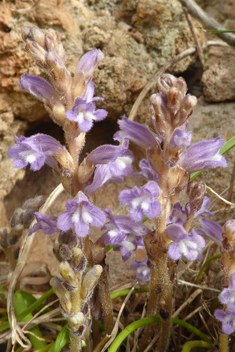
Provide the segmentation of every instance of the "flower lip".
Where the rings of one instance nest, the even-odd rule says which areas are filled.
[[[121,131],[116,132],[114,136],[114,140],[118,140],[120,142],[125,139],[130,140],[144,148],[149,148],[149,147],[153,148],[157,146],[157,142],[155,138],[148,128],[136,122],[128,120],[126,116],[124,115],[122,120],[119,120],[118,123],[121,130]]]

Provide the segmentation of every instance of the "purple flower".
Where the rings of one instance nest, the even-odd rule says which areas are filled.
[[[26,74],[24,74],[21,78],[19,82],[19,85],[22,90],[25,90],[36,97],[38,99],[48,105],[51,106],[56,103],[59,103],[61,106],[61,103],[57,93],[55,90],[47,81],[40,77]]]
[[[196,229],[197,232],[201,234],[205,235],[214,241],[219,245],[221,246],[222,244],[223,238],[222,233],[223,235],[223,229],[220,225],[213,221],[208,220],[204,218],[202,218],[199,220],[201,227]]]
[[[109,220],[101,229],[107,231],[103,234],[105,245],[115,245],[114,250],[118,250],[120,251],[124,261],[128,259],[131,256],[132,252],[138,248],[144,248],[143,236],[151,232],[144,224],[135,222],[128,217],[124,216],[112,216],[110,209],[107,208],[105,211]]]
[[[224,145],[224,141],[221,136],[215,139],[211,140],[205,141],[200,142],[192,146],[187,150],[181,154],[180,159],[178,165],[190,173],[202,170],[207,168],[226,167],[227,165],[226,159],[219,153],[220,149]]]
[[[70,120],[76,122],[82,132],[87,132],[91,129],[93,125],[93,121],[100,121],[104,119],[107,115],[107,110],[101,109],[95,110],[95,104],[92,103],[96,100],[104,100],[100,97],[94,97],[94,85],[92,81],[90,81],[87,87],[85,98],[79,97],[76,98],[72,110],[66,113],[66,117]]]
[[[112,180],[119,183],[123,182],[123,177],[128,177],[132,172],[132,163],[134,159],[133,153],[126,148],[126,145],[120,146],[106,145],[97,148],[89,154],[86,160],[89,163],[96,164],[96,168],[92,184],[87,187],[85,191],[89,194],[96,191],[98,189],[103,185],[109,181]]]
[[[92,76],[94,71],[98,66],[99,62],[104,58],[104,54],[99,49],[95,49],[91,51],[82,56],[79,62],[77,67],[76,72],[77,73],[81,71],[83,72],[86,78],[88,78]]]
[[[235,313],[235,272],[234,272],[230,275],[229,282],[229,287],[224,289],[220,294],[219,297],[218,296],[220,302],[227,305],[227,310],[232,313]]]
[[[124,190],[120,192],[119,199],[122,204],[126,206],[131,206],[130,215],[131,219],[137,221],[142,221],[146,215],[151,218],[158,216],[161,207],[157,199],[160,195],[160,189],[157,183],[153,181],[151,181],[139,189],[136,185],[132,190]]]
[[[193,230],[192,234],[188,234],[182,225],[178,224],[172,224],[167,227],[165,231],[167,235],[170,239],[175,242],[170,244],[168,253],[170,258],[174,260],[178,260],[182,256],[186,257],[190,261],[197,260],[195,259],[201,260],[202,256],[201,252],[205,246],[205,240]]]
[[[153,135],[149,130],[148,128],[136,122],[135,122],[128,120],[126,116],[123,116],[123,119],[118,121],[119,126],[121,130],[114,134],[114,140],[118,140],[120,142],[125,139],[126,139],[130,140],[144,148],[149,148],[149,147],[153,148],[157,146],[157,141]]]
[[[148,261],[147,259],[143,261],[142,262],[137,260],[133,263],[130,265],[130,269],[136,271],[136,278],[140,281],[150,281],[151,277],[151,272],[147,265],[147,261]]]
[[[183,226],[186,222],[188,218],[186,210],[182,208],[182,207],[179,201],[178,201],[174,204],[172,212],[170,216],[167,221],[167,225],[172,224],[178,224]]]
[[[28,234],[29,236],[40,229],[42,229],[45,234],[52,234],[59,231],[59,230],[57,227],[57,217],[55,216],[48,217],[45,215],[41,213],[35,212],[34,214],[37,221],[30,230]]]
[[[54,168],[57,166],[56,162],[52,156],[58,153],[63,150],[63,146],[55,139],[47,135],[43,134],[38,134],[27,138],[23,136],[19,138],[15,136],[15,139],[18,144],[10,148],[8,152],[8,156],[14,159],[13,164],[14,168],[23,168],[30,164],[30,169],[34,171],[39,170],[45,163]]]
[[[217,317],[215,318],[221,322],[222,322],[222,332],[228,335],[232,334],[235,330],[235,314],[228,311],[226,312],[220,309],[219,309],[214,312],[214,316]]]
[[[134,173],[133,176],[138,176],[148,178],[146,179],[150,180],[154,181],[158,183],[159,181],[159,177],[156,171],[153,170],[148,160],[146,159],[142,159],[139,163],[139,167],[141,168],[141,172],[139,173]]]
[[[67,231],[75,225],[75,231],[78,237],[86,237],[89,231],[90,225],[97,227],[102,226],[105,222],[106,218],[105,214],[102,210],[90,203],[87,197],[80,190],[77,195],[74,199],[67,201],[66,206],[67,211],[64,212],[59,216],[57,224],[58,228],[64,231]]]
[[[191,143],[192,137],[192,132],[186,132],[185,130],[178,128],[176,128],[173,133],[169,144],[170,150],[174,150],[176,147],[180,148],[184,148],[188,147]]]
[[[121,243],[115,245],[113,249],[115,251],[120,251],[123,261],[127,261],[131,256],[133,251],[134,251],[137,249],[143,249],[145,248],[143,238],[139,236],[133,234],[131,235],[126,235],[124,239],[123,239]]]

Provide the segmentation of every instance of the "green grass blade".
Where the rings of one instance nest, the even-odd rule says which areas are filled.
[[[60,352],[63,347],[67,344],[69,343],[70,339],[70,334],[66,324],[59,333],[57,337],[55,342],[48,352]]]
[[[155,316],[151,317],[143,318],[132,323],[125,328],[115,339],[108,350],[108,352],[116,352],[119,347],[123,341],[127,338],[127,336],[131,334],[132,332],[141,327],[152,323],[160,322],[161,320],[160,316]]]
[[[213,345],[213,343],[208,339],[206,335],[201,332],[201,331],[190,324],[182,320],[176,318],[172,318],[172,322],[173,324],[177,324],[186,328],[197,335],[203,340],[210,344],[212,347]]]
[[[120,297],[125,296],[132,290],[130,289],[125,289],[121,290],[114,292],[110,294],[111,299],[114,299]],[[147,288],[144,288],[140,289],[134,289],[132,292],[132,294],[136,293],[149,292],[149,289]]]
[[[185,343],[183,347],[182,352],[189,352],[192,350],[190,349],[197,348],[203,348],[210,349],[214,347],[212,346],[208,343],[204,341],[196,340],[194,341],[190,341]]]
[[[207,30],[210,32],[214,34],[225,33],[235,33],[235,30]]]
[[[214,260],[219,259],[217,258],[221,258],[221,254],[217,254],[219,255],[216,255],[208,259],[204,264],[200,270],[198,274],[197,278],[195,282],[195,284],[199,284],[201,278],[203,273],[211,262]]]

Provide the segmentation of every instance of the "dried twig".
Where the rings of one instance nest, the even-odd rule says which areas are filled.
[[[211,188],[208,186],[205,187],[208,189],[214,194],[221,200],[225,203],[231,206],[231,207],[235,207],[235,204],[228,201],[222,197]]]
[[[186,57],[195,53],[197,49],[193,47],[186,50],[175,57],[170,61],[165,64],[149,81],[143,89],[136,100],[130,112],[128,119],[132,121],[134,120],[135,116],[140,104],[145,97],[148,92],[151,88],[158,80],[164,72],[165,72],[172,66],[179,61]]]
[[[193,36],[194,40],[196,46],[199,59],[201,63],[202,68],[204,71],[204,66],[205,64],[203,54],[203,50],[199,41],[198,38],[197,34],[195,29],[190,15],[186,7],[183,7],[184,12],[191,31]]]
[[[201,293],[202,293],[202,290],[200,289],[198,289],[192,293],[188,298],[178,309],[172,316],[172,318],[176,318],[183,309],[188,305]]]
[[[201,9],[193,0],[179,0],[183,6],[185,6],[190,14],[202,23],[207,29],[214,30],[227,30],[222,25],[213,18],[206,14],[206,12]],[[233,34],[229,33],[216,33],[216,35],[229,44],[233,46],[235,45],[235,37]]]
[[[40,5],[41,1],[42,0],[37,0],[36,4],[31,6],[31,7],[23,9],[15,9],[14,11],[18,13],[25,14],[37,9]]]

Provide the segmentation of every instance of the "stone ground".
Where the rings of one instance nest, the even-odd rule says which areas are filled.
[[[177,54],[194,44],[192,37],[179,2],[175,0],[132,0],[114,1],[102,0],[72,1],[42,0],[39,7],[35,10],[25,13],[23,9],[30,6],[26,1],[0,1],[0,157],[0,216],[1,226],[6,226],[13,210],[29,198],[43,194],[46,198],[59,182],[52,174],[50,169],[46,167],[34,174],[29,170],[20,170],[12,168],[12,161],[7,158],[6,152],[14,142],[14,135],[26,134],[28,136],[36,132],[47,133],[63,140],[63,136],[57,126],[51,123],[43,106],[27,94],[20,91],[18,81],[22,73],[39,74],[40,72],[24,50],[24,46],[20,36],[20,30],[22,26],[31,24],[36,25],[43,29],[52,28],[58,31],[66,49],[68,68],[73,72],[79,57],[85,52],[95,47],[101,48],[106,56],[95,74],[96,95],[105,97],[103,106],[109,113],[107,121],[98,123],[89,134],[86,153],[103,143],[112,143],[111,137],[117,128],[116,120],[124,114],[128,114],[135,100],[142,89],[159,68]],[[188,83],[190,93],[197,95],[198,104],[190,118],[190,127],[195,134],[194,142],[215,137],[222,134],[226,140],[235,135],[235,73],[234,48],[215,47],[208,50],[204,73],[196,57],[190,57],[177,64],[171,72],[178,75],[183,75]],[[55,236],[46,236],[38,231],[30,253],[29,262],[40,261],[46,263],[52,275],[57,273],[58,264],[52,253],[52,247]],[[235,29],[235,1],[224,0],[216,1],[197,1],[207,12],[230,29]],[[132,177],[120,185],[112,183],[97,192],[96,198],[102,208],[108,207],[115,209],[115,213],[125,215],[125,210],[118,202],[117,195],[122,188],[131,188],[135,184]],[[229,168],[225,170],[214,170],[203,173],[200,178],[206,180],[207,184],[220,194],[229,186],[234,159],[232,149],[227,156]],[[112,287],[134,279],[134,274],[129,270],[129,261],[123,264],[118,253],[112,251],[108,252]],[[135,120],[144,122],[149,112],[149,94],[141,104]],[[67,200],[67,195],[63,193],[49,211],[47,215],[58,214],[64,210],[64,205]],[[205,32],[197,21],[194,22],[200,41],[213,36]],[[219,201],[220,217],[229,217],[233,212]],[[133,259],[144,260],[144,252],[136,251]],[[142,150],[133,149],[138,161],[143,157]],[[99,236],[95,229],[93,237]],[[7,272],[5,265],[1,273]]]

